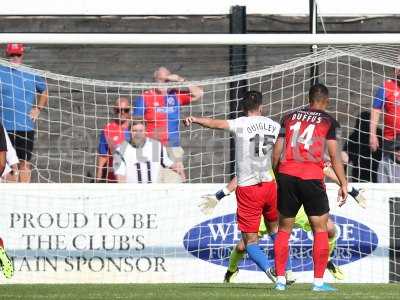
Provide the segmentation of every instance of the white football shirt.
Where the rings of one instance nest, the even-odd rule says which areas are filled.
[[[161,167],[168,168],[173,165],[173,161],[168,156],[165,147],[158,141],[148,138],[147,137],[143,147],[136,147],[125,141],[113,152],[113,162],[114,174],[122,176],[126,176],[126,183],[158,183],[160,170]]]
[[[229,126],[229,130],[233,133],[235,138],[236,166],[236,173],[239,186],[248,186],[257,184],[261,182],[268,182],[274,180],[274,175],[272,169],[272,148],[276,141],[280,128],[279,124],[268,117],[260,116],[249,116],[228,120]]]
[[[4,128],[4,132],[6,140],[7,147],[6,158],[6,165],[3,173],[0,177],[5,178],[7,174],[11,172],[11,166],[19,163],[19,160],[17,156],[16,151],[12,144],[8,135],[7,131]]]

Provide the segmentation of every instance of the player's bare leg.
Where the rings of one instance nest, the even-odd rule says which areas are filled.
[[[14,272],[14,270],[13,265],[11,260],[7,254],[5,250],[3,241],[0,237],[0,266],[3,273],[6,278],[10,278],[13,276]]]
[[[323,278],[325,270],[327,266],[329,256],[329,252],[328,231],[327,224],[329,219],[329,215],[330,214],[326,213],[320,216],[308,216],[313,232],[314,239],[313,248],[314,276],[314,286],[313,291],[334,291],[336,290],[323,282]]]

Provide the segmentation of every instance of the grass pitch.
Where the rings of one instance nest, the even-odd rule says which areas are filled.
[[[289,299],[293,300],[328,299],[361,299],[365,300],[370,299],[400,299],[400,284],[334,284],[340,291],[331,293],[316,293],[310,291],[312,285],[308,284],[297,284],[285,292],[274,291],[271,284],[125,284],[100,284],[60,285],[46,285],[0,285],[0,299],[70,299],[74,300],[87,299],[100,299],[104,300],[117,299],[183,299],[187,300],[206,299],[224,299],[228,300],[237,299],[243,300],[254,299]]]

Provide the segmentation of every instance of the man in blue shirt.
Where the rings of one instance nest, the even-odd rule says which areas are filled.
[[[0,66],[0,116],[4,126],[8,133],[12,144],[16,150],[19,161],[19,182],[30,182],[31,174],[31,166],[29,162],[31,160],[33,147],[35,123],[39,116],[41,110],[47,105],[48,99],[48,95],[47,86],[44,78],[32,72],[18,67],[19,64],[22,64],[24,52],[24,46],[21,44],[8,44],[6,48],[6,55],[14,66]]]
[[[144,91],[140,96],[135,99],[133,116],[144,120],[146,124],[146,135],[151,138],[158,140],[165,146],[169,157],[183,169],[183,157],[184,151],[180,143],[180,112],[182,106],[189,105],[198,100],[203,96],[203,88],[199,86],[190,85],[183,89],[159,87]],[[159,67],[154,73],[154,81],[161,84],[171,82],[183,83],[185,79],[177,74],[173,74],[165,67]],[[175,172],[167,168],[161,169],[160,178],[160,182],[165,183],[177,183],[182,182],[182,178]]]

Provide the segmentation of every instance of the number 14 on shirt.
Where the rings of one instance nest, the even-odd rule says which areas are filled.
[[[296,143],[300,143],[304,145],[304,149],[309,150],[310,147],[313,143],[313,139],[312,139],[315,128],[315,124],[309,124],[299,136],[302,121],[301,123],[300,121],[293,124],[295,125],[290,126],[290,130],[293,131],[292,136],[291,143],[291,147],[296,147]]]

